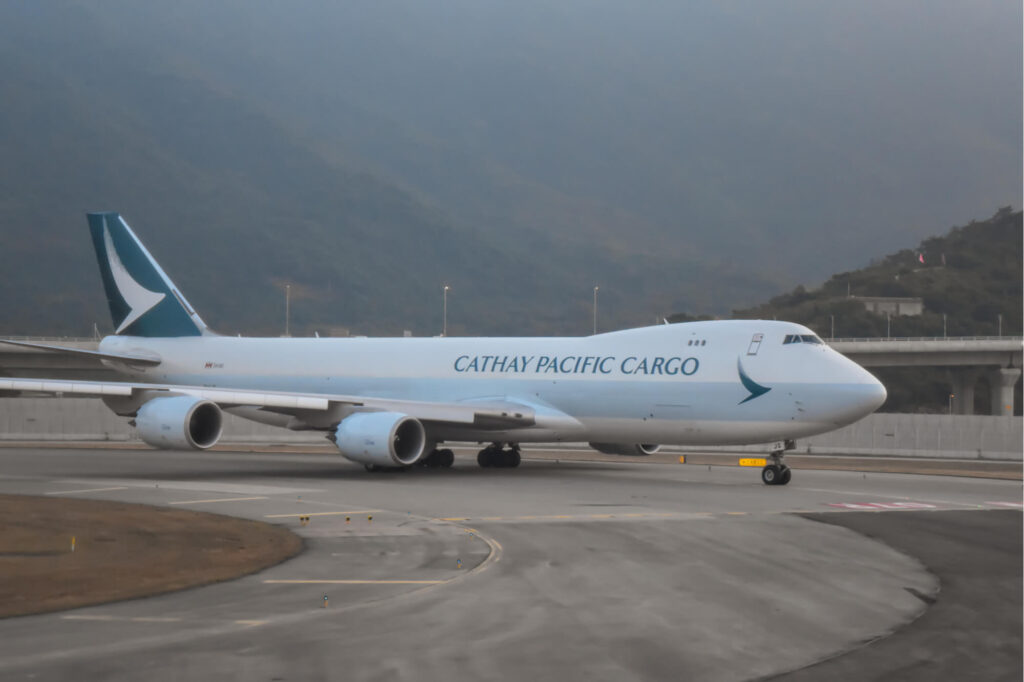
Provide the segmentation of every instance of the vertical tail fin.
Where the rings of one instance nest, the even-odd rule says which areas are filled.
[[[175,337],[204,335],[210,333],[204,322],[149,253],[117,212],[87,213],[91,234],[116,334],[147,337]]]

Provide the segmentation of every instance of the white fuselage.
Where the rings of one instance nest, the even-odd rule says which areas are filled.
[[[171,338],[107,337],[100,350],[115,352],[147,351],[158,354],[163,362],[151,370],[112,365],[137,380],[155,383],[451,403],[501,401],[529,406],[537,417],[534,425],[505,432],[439,425],[429,428],[432,440],[583,441],[617,443],[702,444],[759,443],[811,435],[839,428],[873,412],[885,400],[885,388],[865,370],[822,343],[782,343],[787,335],[814,336],[810,329],[790,323],[769,321],[712,321],[657,326],[575,338],[242,338],[218,336]]]

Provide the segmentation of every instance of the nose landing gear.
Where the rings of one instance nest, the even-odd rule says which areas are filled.
[[[768,457],[770,461],[762,470],[761,476],[764,484],[769,485],[785,485],[789,483],[792,475],[789,467],[783,463],[784,454],[786,450],[795,449],[795,442],[792,440],[788,440],[777,444]]]

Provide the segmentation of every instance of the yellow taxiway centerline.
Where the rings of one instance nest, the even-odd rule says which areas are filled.
[[[75,490],[61,491],[47,492],[43,495],[60,495],[84,493],[101,492],[121,490],[127,489],[126,485],[117,487],[111,487]]]
[[[382,579],[378,580],[338,579],[270,579],[262,581],[266,584],[326,584],[349,585],[376,584],[385,584],[389,585],[394,584],[418,584],[423,585],[444,583],[447,580],[394,580]]]
[[[196,500],[175,501],[167,503],[170,505],[201,504],[218,503],[227,502],[244,501],[263,500],[269,498],[262,496],[258,496],[254,497],[243,497],[225,498]]]
[[[316,512],[312,513],[308,512],[284,514],[279,514],[265,515],[264,518],[282,518],[306,516],[350,515],[368,513],[375,513],[381,511],[376,509],[365,509],[363,510],[340,511],[322,512]]]

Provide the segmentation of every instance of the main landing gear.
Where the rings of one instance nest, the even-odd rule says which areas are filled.
[[[452,450],[448,449],[434,449],[429,453],[418,461],[419,465],[430,468],[449,468],[453,466],[454,460],[454,454]]]
[[[789,467],[783,463],[784,451],[795,448],[795,442],[791,440],[786,440],[777,447],[770,453],[769,458],[770,462],[762,469],[761,477],[764,484],[769,485],[785,485],[789,483],[792,475]]]
[[[504,449],[502,443],[494,443],[479,452],[477,458],[478,465],[483,468],[513,468],[518,467],[521,461],[521,457],[519,445],[515,443],[508,443],[508,449]]]
[[[386,466],[374,464],[365,464],[364,467],[368,472],[380,472],[391,473],[408,471],[417,466],[429,468],[452,468],[454,461],[454,454],[452,450],[448,449],[434,449],[419,459],[414,465],[400,466]]]

